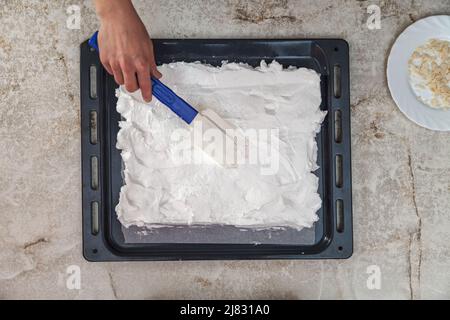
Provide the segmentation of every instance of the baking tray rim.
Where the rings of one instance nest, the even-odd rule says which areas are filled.
[[[332,246],[335,233],[330,237],[324,233],[321,239],[313,245],[304,246],[297,245],[262,244],[257,246],[259,252],[255,252],[256,245],[246,244],[174,244],[145,244],[155,250],[159,247],[165,246],[165,251],[151,252],[135,251],[132,247],[115,243],[114,239],[107,239],[101,236],[101,241],[97,241],[93,252],[89,240],[90,229],[86,219],[88,215],[85,204],[89,197],[85,194],[87,187],[85,171],[86,154],[85,149],[86,131],[82,126],[82,153],[83,171],[82,175],[83,183],[83,254],[87,261],[116,261],[139,260],[176,260],[245,259],[321,259],[325,258],[332,259],[347,259],[353,254],[353,237],[351,195],[351,184],[347,184],[345,192],[350,196],[348,200],[349,206],[346,211],[346,227],[345,238],[346,246],[344,251],[339,250],[339,256],[332,253],[337,250]],[[346,58],[347,65],[340,65],[345,68],[342,82],[346,84],[346,92],[344,104],[340,106],[341,109],[346,108],[349,117],[349,72],[348,57],[349,47],[347,42],[342,39],[155,39],[154,43],[195,42],[239,42],[244,43],[249,41],[265,43],[270,42],[305,42],[321,44],[320,48],[323,48],[324,43],[333,43],[332,47],[338,43]],[[83,51],[89,50],[86,42],[81,44],[82,62],[80,66],[82,70],[80,75],[83,83]],[[87,113],[82,106],[87,104],[83,99],[83,87],[81,84],[80,89],[82,109],[82,123]],[[351,157],[346,158],[348,169],[345,174],[347,179],[351,179]],[[212,247],[212,252],[204,251],[200,253],[193,248],[201,246],[205,248]],[[320,253],[308,254],[312,248],[321,248]],[[348,126],[346,136],[350,140],[350,120],[348,119]],[[218,248],[231,248],[228,250],[217,251]],[[350,141],[348,141],[347,147],[350,156]],[[277,59],[277,57],[268,57],[268,59]],[[123,252],[124,248],[129,252]]]

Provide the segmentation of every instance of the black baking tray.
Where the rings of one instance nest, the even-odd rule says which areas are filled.
[[[350,257],[353,251],[350,130],[349,55],[348,43],[340,39],[286,39],[282,40],[218,39],[196,39],[178,40],[156,39],[154,43],[157,65],[179,61],[192,62],[199,61],[216,66],[221,65],[223,61],[247,63],[257,67],[261,60],[271,61],[275,59],[285,67],[291,66],[311,68],[321,74],[322,109],[328,112],[317,137],[319,169],[315,173],[319,178],[319,191],[323,204],[318,212],[319,220],[312,228],[304,232],[314,232],[314,242],[305,244],[301,242],[285,244],[257,243],[188,243],[179,238],[176,242],[150,243],[131,243],[125,241],[120,222],[116,218],[115,207],[118,203],[120,188],[122,184],[120,151],[115,148],[120,116],[115,109],[116,103],[115,90],[117,86],[101,65],[98,53],[89,47],[87,41],[81,44],[81,93],[82,177],[83,255],[89,261],[175,260],[244,259],[342,259]]]

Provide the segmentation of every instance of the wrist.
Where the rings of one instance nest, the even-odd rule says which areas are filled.
[[[131,15],[136,14],[131,0],[95,0],[95,8],[98,16],[101,22],[106,22],[112,20],[118,19]]]

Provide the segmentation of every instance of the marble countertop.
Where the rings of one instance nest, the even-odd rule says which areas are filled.
[[[318,1],[282,0],[239,1],[198,0],[134,1],[152,36],[156,38],[240,38],[339,37],[349,41],[351,56],[351,88],[354,237],[355,245],[352,259],[336,261],[232,261],[89,263],[82,258],[81,213],[79,63],[79,44],[99,27],[91,1],[46,1],[7,1],[0,9],[2,25],[0,32],[0,196],[0,298],[62,298],[72,299],[95,298],[216,298],[371,299],[450,298],[450,144],[450,133],[428,131],[407,120],[392,101],[386,83],[385,69],[387,54],[397,35],[416,19],[435,14],[450,14],[449,0],[410,0],[388,1],[322,0]],[[367,7],[372,4],[379,5],[382,16],[380,29],[369,30]],[[70,15],[78,10],[80,15],[79,29]],[[80,274],[79,283],[71,277]]]

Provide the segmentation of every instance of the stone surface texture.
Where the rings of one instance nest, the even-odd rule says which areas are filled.
[[[408,0],[388,1],[322,0],[318,1],[282,0],[195,0],[135,1],[135,6],[154,38],[283,38],[334,37],[347,39],[351,52],[351,89],[354,222],[354,256],[344,261],[222,261],[111,263],[87,263],[81,255],[81,216],[79,46],[99,25],[91,1],[21,1],[0,1],[0,150],[0,298],[101,299],[219,298],[366,299],[450,299],[450,133],[428,131],[407,120],[392,101],[386,82],[385,69],[387,56],[393,42],[402,30],[417,19],[436,14],[450,14],[450,0]],[[366,24],[369,4],[379,4],[382,15],[381,30],[369,30]],[[67,8],[78,4],[81,14],[80,29],[73,30],[66,27]],[[67,268],[72,265],[80,266],[81,289],[67,289]],[[367,285],[371,265],[381,270],[381,289],[372,291]]]

